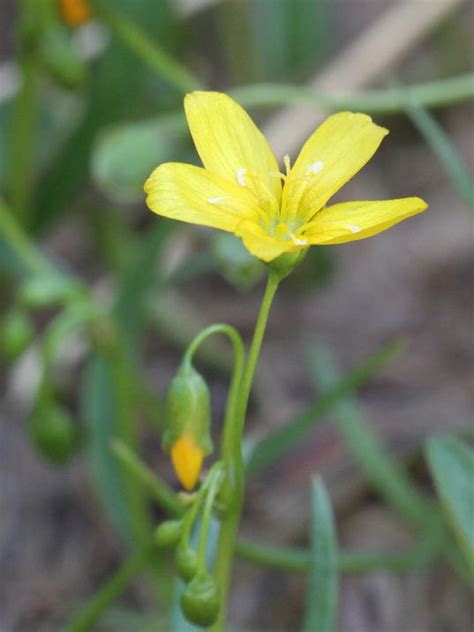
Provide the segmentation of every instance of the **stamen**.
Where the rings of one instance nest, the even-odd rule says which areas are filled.
[[[287,153],[283,158],[286,171],[286,176],[288,177],[291,170],[291,164],[290,157]]]
[[[323,161],[319,160],[317,160],[317,161],[311,164],[309,164],[306,170],[305,174],[308,175],[315,175],[321,171],[324,167],[324,165]]]
[[[242,167],[243,168],[239,168],[236,174],[236,177],[238,182],[241,186],[245,186],[246,182],[245,175],[247,171],[247,169]]]
[[[305,239],[300,239],[295,237],[293,233],[290,234],[291,239],[295,245],[302,246],[307,245],[308,241]]]

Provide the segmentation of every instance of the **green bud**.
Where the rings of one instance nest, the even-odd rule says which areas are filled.
[[[175,562],[179,576],[186,582],[191,581],[195,576],[197,572],[198,560],[198,556],[195,550],[187,545],[181,544],[176,549],[175,558]]]
[[[64,463],[72,456],[77,446],[77,434],[69,412],[62,406],[54,402],[48,401],[42,403],[38,409],[34,412],[29,425],[29,429],[32,440],[42,455],[49,461],[54,464],[59,465]]]
[[[154,536],[156,545],[161,548],[171,547],[177,544],[181,537],[183,532],[183,522],[180,520],[168,520],[159,525],[155,531],[155,535]]]
[[[82,288],[77,282],[71,280],[64,276],[51,274],[47,275],[36,276],[26,281],[20,288],[18,298],[19,302],[24,306],[31,309],[44,308],[66,302],[80,292]]]
[[[244,290],[249,288],[256,284],[263,275],[264,267],[262,263],[254,256],[250,254],[240,239],[229,233],[217,234],[213,240],[212,245],[212,254],[219,272],[223,275],[226,280],[239,290]]]
[[[6,317],[3,323],[1,335],[1,352],[8,361],[12,361],[22,354],[32,341],[34,336],[34,329],[31,321],[27,314],[19,310],[12,310]]]
[[[187,586],[181,597],[181,607],[186,617],[191,623],[204,627],[211,626],[216,620],[219,612],[220,604],[219,592],[216,584],[213,578],[207,572],[196,576]]]

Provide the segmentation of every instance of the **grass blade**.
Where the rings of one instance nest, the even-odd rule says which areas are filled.
[[[317,478],[313,483],[312,490],[311,537],[311,552],[306,607],[303,629],[304,632],[333,632],[335,628],[337,610],[338,590],[338,564],[337,545],[333,513],[329,497],[321,478]]]
[[[407,113],[413,123],[420,133],[436,155],[461,196],[474,212],[474,187],[472,176],[456,150],[447,135],[431,113],[426,109],[416,104],[416,102],[408,102],[407,107]]]
[[[445,438],[433,438],[428,441],[426,448],[426,457],[437,488],[438,494],[448,517],[448,521],[467,556],[473,570],[474,568],[474,451],[457,438]]]
[[[363,384],[381,367],[387,363],[400,351],[401,345],[400,341],[396,341],[387,345],[370,357],[368,361],[362,365],[342,380],[332,382],[320,399],[312,406],[279,429],[272,433],[256,445],[249,459],[247,470],[252,475],[259,473],[268,467],[304,439],[304,438],[332,407]]]

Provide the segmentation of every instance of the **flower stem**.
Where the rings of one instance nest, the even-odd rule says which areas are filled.
[[[159,74],[179,91],[186,92],[199,89],[200,81],[185,67],[166,52],[142,30],[121,13],[110,8],[107,3],[102,0],[89,0],[98,16],[142,61]]]
[[[240,520],[244,497],[245,472],[241,448],[247,407],[257,364],[272,302],[279,284],[280,278],[275,272],[271,271],[269,275],[247,360],[238,392],[234,401],[229,397],[229,404],[224,424],[224,430],[222,456],[227,467],[226,478],[231,502],[222,521],[217,549],[216,562],[214,568],[214,576],[222,597],[222,602],[218,619],[214,625],[210,628],[211,632],[223,632],[225,624],[231,569],[234,552],[237,530]]]

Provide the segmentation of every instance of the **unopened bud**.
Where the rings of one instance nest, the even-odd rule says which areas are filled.
[[[185,361],[180,367],[169,388],[167,399],[167,425],[163,440],[163,449],[170,454],[176,474],[186,490],[192,491],[198,481],[204,457],[212,453],[212,441],[210,435],[210,399],[208,387],[201,375],[197,372],[189,361]]]
[[[183,612],[188,620],[194,624],[203,627],[211,626],[216,620],[219,612],[220,604],[219,592],[216,584],[213,578],[207,573],[200,573],[193,578],[186,588],[181,597],[181,605]]]

